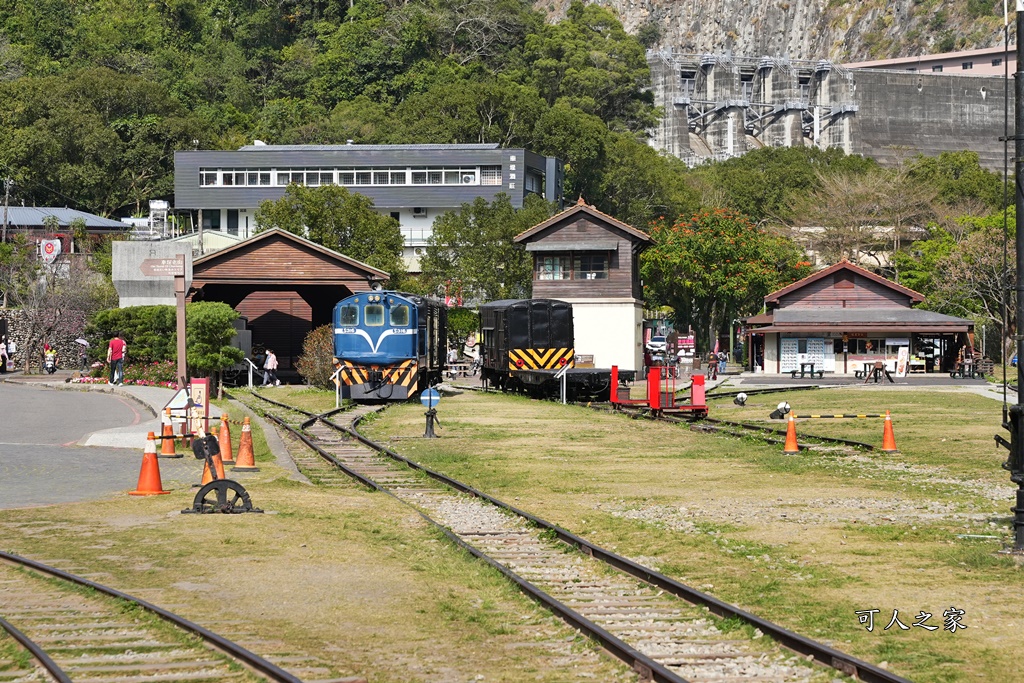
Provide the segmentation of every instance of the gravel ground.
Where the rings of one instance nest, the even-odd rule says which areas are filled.
[[[857,497],[853,498],[819,498],[796,502],[787,502],[780,498],[762,501],[708,502],[695,509],[658,505],[607,507],[601,508],[616,517],[655,524],[684,533],[700,533],[699,522],[727,523],[742,526],[762,524],[768,520],[801,525],[816,524],[841,525],[851,523],[871,525],[889,524],[966,523],[980,523],[989,519],[992,514],[977,512],[967,513],[958,511],[959,505],[935,501],[921,503],[902,500]]]

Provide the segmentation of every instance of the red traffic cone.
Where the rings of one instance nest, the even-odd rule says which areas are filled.
[[[799,447],[797,441],[794,416],[790,414],[788,422],[786,438],[783,451],[784,454],[794,454],[799,453]]]
[[[155,436],[154,432],[149,432],[144,452],[142,464],[136,490],[129,492],[129,495],[138,496],[167,494],[171,492],[163,490],[155,444]]]
[[[244,417],[243,422],[237,459],[237,463],[232,469],[232,471],[252,472],[259,471],[259,468],[255,466],[250,421],[249,417]]]
[[[234,465],[235,461],[232,452],[231,436],[229,426],[228,416],[226,413],[221,415],[221,424],[218,439],[221,456],[222,461],[224,465]]]
[[[162,432],[160,456],[163,457],[184,457],[176,453],[175,444],[175,438],[173,432],[173,428],[170,408],[166,408],[162,428]]]
[[[900,452],[896,446],[890,413],[887,409],[886,415],[884,420],[882,452],[887,453],[898,453]]]

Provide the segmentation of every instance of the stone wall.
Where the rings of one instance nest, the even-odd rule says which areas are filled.
[[[818,0],[587,0],[588,4],[597,4],[613,10],[627,32],[635,34],[644,26],[658,26],[660,37],[656,48],[672,47],[687,52],[730,52],[734,54],[785,55],[794,59],[827,59],[840,62],[850,62],[998,46],[1003,44],[1002,7],[994,2],[980,15],[965,2],[938,3],[943,15],[937,18],[936,3],[913,0],[862,0],[841,2]],[[534,7],[548,14],[552,21],[564,18],[571,0],[537,0]]]
[[[26,359],[30,360],[30,372],[39,373],[42,354],[42,343],[34,350],[27,349],[27,341],[24,331],[23,319],[24,315],[20,309],[0,309],[0,318],[7,320],[8,338],[17,345],[17,352],[12,356],[15,366],[15,370],[24,371]],[[79,369],[79,352],[82,347],[74,341],[75,336],[64,337],[44,340],[57,349],[59,365],[65,369]],[[105,358],[105,349],[100,349],[99,353]],[[90,349],[95,354],[98,350]]]

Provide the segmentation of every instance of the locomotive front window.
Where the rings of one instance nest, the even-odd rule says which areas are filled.
[[[364,312],[365,324],[368,326],[384,326],[384,306],[379,304],[370,304],[365,307]]]
[[[393,327],[408,327],[410,319],[409,308],[407,305],[392,306],[390,313],[391,325]]]
[[[341,307],[339,318],[339,324],[343,326],[354,326],[358,324],[358,306],[349,304]]]

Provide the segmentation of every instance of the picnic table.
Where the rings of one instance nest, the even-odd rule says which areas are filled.
[[[793,379],[802,378],[809,374],[813,380],[817,373],[817,378],[823,378],[824,370],[815,370],[816,364],[815,362],[800,362],[800,370],[792,370],[791,375]]]
[[[448,363],[448,370],[449,376],[453,379],[459,376],[469,376],[470,372],[470,363],[463,363],[460,362],[456,363]]]

